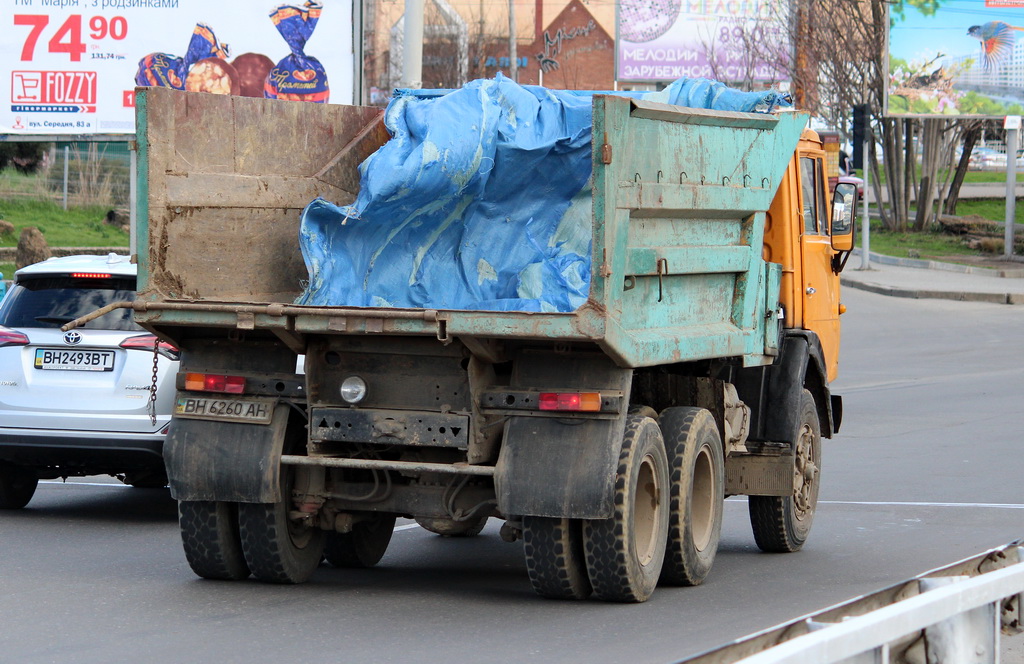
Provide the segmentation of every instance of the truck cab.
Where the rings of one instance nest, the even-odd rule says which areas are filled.
[[[852,219],[854,193],[849,190],[849,185],[838,185],[835,207],[830,189],[826,153],[818,134],[811,130],[805,130],[767,215],[763,249],[764,260],[782,265],[780,297],[783,328],[809,330],[817,336],[823,352],[827,377],[830,382],[837,377],[840,339],[839,317],[844,309],[840,300],[840,268],[852,247]]]

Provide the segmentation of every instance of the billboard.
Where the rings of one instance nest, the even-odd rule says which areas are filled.
[[[0,134],[43,135],[134,134],[134,90],[137,78],[148,83],[201,91],[260,96],[268,89],[281,97],[345,103],[353,102],[352,1],[330,0],[285,5],[273,2],[188,0],[0,0]],[[310,94],[292,94],[293,88]]]
[[[704,77],[730,82],[738,81],[771,83],[786,78],[784,72],[790,56],[787,25],[789,18],[788,2],[781,0],[620,0],[616,10],[616,78],[621,81],[649,82],[674,80],[683,77]]]
[[[906,2],[902,14],[893,14],[889,35],[889,82],[886,113],[895,116],[928,116],[933,115],[998,117],[1024,114],[1024,0],[945,0],[940,3],[926,3],[920,8]]]

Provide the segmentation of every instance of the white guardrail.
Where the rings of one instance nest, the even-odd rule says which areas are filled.
[[[982,664],[1000,664],[1000,634],[1019,634],[1022,630],[1022,604],[1024,589],[1024,541],[1017,541],[945,567],[928,572],[870,595],[866,595],[780,625],[686,660],[686,664],[893,664],[899,663]]]

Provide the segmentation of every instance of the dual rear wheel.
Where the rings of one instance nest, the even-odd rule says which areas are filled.
[[[628,414],[615,481],[614,510],[611,519],[583,520],[525,517],[523,523],[524,550],[530,579],[535,591],[546,597],[558,599],[584,599],[592,594],[603,600],[640,603],[650,597],[658,583],[689,585],[700,583],[709,572],[717,550],[723,506],[724,466],[722,447],[714,420],[708,411],[695,408],[669,408],[660,415],[660,425],[646,413]]]
[[[375,515],[356,523],[349,533],[326,532],[290,518],[288,505],[284,503],[256,504],[204,501],[180,501],[179,506],[179,521],[183,546],[189,566],[200,577],[219,580],[242,580],[252,575],[261,581],[286,584],[302,583],[310,577],[324,558],[334,567],[370,567],[378,563],[385,553],[393,532],[395,520],[394,515]]]

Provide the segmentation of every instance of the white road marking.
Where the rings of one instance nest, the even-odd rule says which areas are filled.
[[[873,501],[819,501],[819,504],[848,505],[879,506],[896,506],[929,507],[968,508],[1020,509],[1024,509],[1024,504],[977,503],[924,502],[895,502]]]
[[[1024,510],[1024,504],[984,503],[923,502],[903,501],[836,501],[820,500],[817,504],[840,505],[910,507],[968,508],[1012,509],[1017,510]],[[115,488],[122,489],[134,488],[121,483],[89,482],[81,482],[54,480],[41,480],[39,484],[49,484]],[[419,528],[419,524],[410,524],[395,527],[395,531]],[[744,496],[734,496],[726,499],[731,502],[739,502],[744,500]]]
[[[817,504],[841,505],[880,506],[905,507],[928,507],[951,508],[981,508],[1004,509],[1024,509],[1024,504],[982,503],[925,502],[903,501],[837,501],[819,500]],[[745,496],[733,496],[727,499],[728,502],[741,502],[745,500]]]
[[[79,482],[55,480],[40,480],[40,484],[73,485],[80,486],[103,487],[107,487],[120,488],[124,489],[133,487],[119,482],[115,483],[99,482]]]

